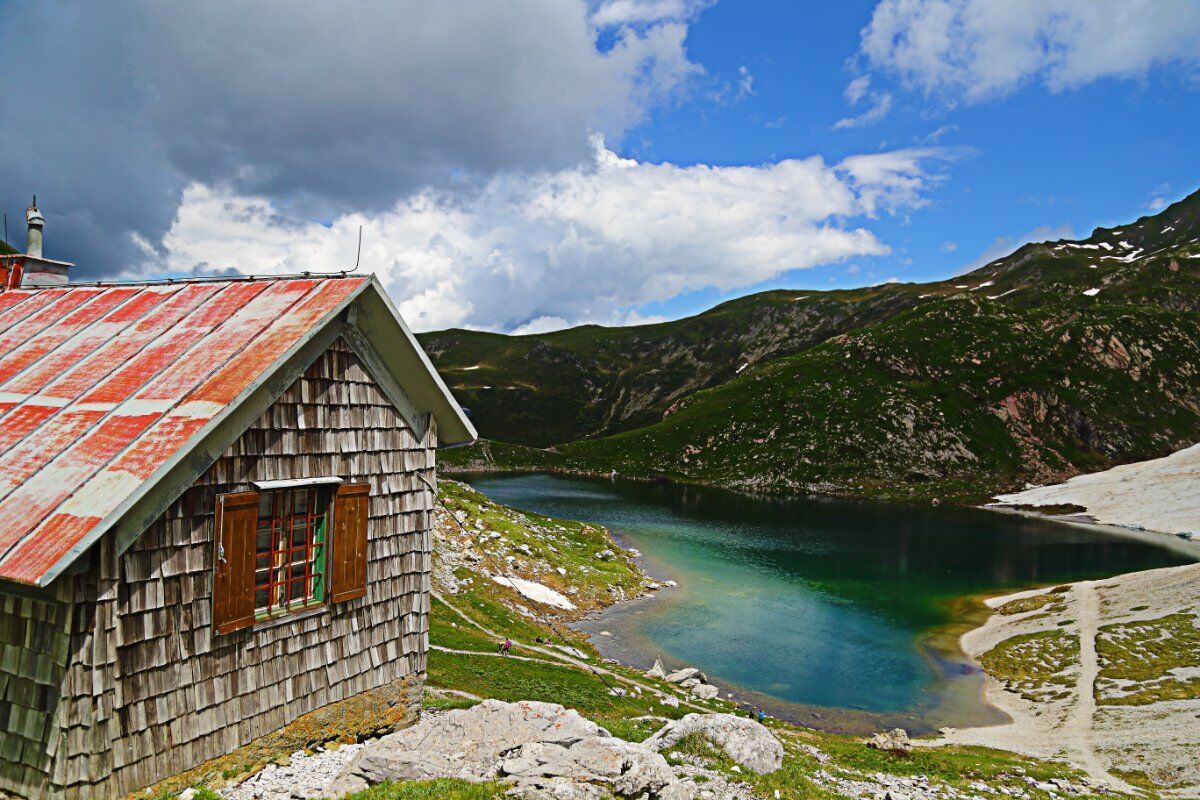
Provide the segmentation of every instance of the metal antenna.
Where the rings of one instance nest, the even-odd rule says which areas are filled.
[[[361,256],[361,249],[362,241],[363,227],[360,223],[359,227],[356,260],[354,267],[347,272],[347,274],[356,272],[359,267]]]
[[[8,213],[4,212],[3,217],[3,229],[4,233],[3,240],[6,243],[8,243],[7,215]]]

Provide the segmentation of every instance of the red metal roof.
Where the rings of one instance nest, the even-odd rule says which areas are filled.
[[[22,289],[0,292],[0,579],[37,584],[113,513],[164,463],[188,447],[189,442],[314,329],[342,307],[369,278],[303,278]]]

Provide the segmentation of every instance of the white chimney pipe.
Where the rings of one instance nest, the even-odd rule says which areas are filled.
[[[37,207],[35,194],[31,207],[26,210],[26,217],[28,228],[26,254],[34,258],[42,259],[43,243],[43,228],[45,220]]]

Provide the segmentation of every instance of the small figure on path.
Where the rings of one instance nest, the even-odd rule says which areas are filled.
[[[504,641],[499,647],[499,652],[503,655],[507,656],[511,650],[512,644],[511,640],[507,636]]]
[[[764,721],[765,715],[763,709],[758,709],[757,714],[757,720],[761,725]]]

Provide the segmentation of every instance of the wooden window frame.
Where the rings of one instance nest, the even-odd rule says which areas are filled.
[[[335,505],[333,494],[323,485],[311,484],[261,491],[256,530],[255,554],[254,609],[256,622],[279,618],[325,605],[329,595],[327,559],[330,524]],[[301,514],[295,513],[296,495],[305,493],[305,511]],[[303,520],[303,542],[295,545],[295,526],[298,520]],[[261,549],[259,539],[263,536],[264,519],[267,523],[267,546],[265,551]],[[262,512],[263,501],[269,498],[271,512],[265,518]],[[266,606],[258,604],[259,591],[269,594]],[[304,584],[301,593],[293,600],[293,587],[298,583]],[[267,583],[259,583],[259,571],[267,572]],[[295,566],[302,566],[301,578],[294,577]],[[282,602],[270,596],[281,590],[283,595]],[[259,563],[264,557],[267,561],[265,568],[260,567]],[[297,554],[302,555],[302,561],[294,560]]]
[[[367,561],[370,485],[365,483],[352,484],[329,478],[304,481],[263,482],[262,490],[218,495],[215,525],[213,588],[213,624],[216,634],[225,634],[261,623],[268,624],[294,616],[307,616],[318,608],[363,598],[367,592]],[[265,587],[269,592],[281,585],[285,586],[285,604],[259,607],[258,591],[264,587],[257,579],[259,568],[260,505],[265,495],[288,496],[297,491],[311,491],[305,514],[304,562],[291,560],[298,549],[293,539],[296,514],[276,516],[276,500],[272,500],[270,520],[287,519],[287,547],[268,549],[267,568],[269,580]],[[293,603],[290,593],[293,582],[292,570],[295,563],[305,563],[305,598]],[[286,553],[286,564],[273,564],[273,554]],[[287,569],[283,582],[274,580],[276,569]],[[273,546],[278,529],[272,521],[269,544]],[[324,519],[318,530],[310,530],[318,516]],[[324,514],[315,514],[317,504],[324,506]]]

